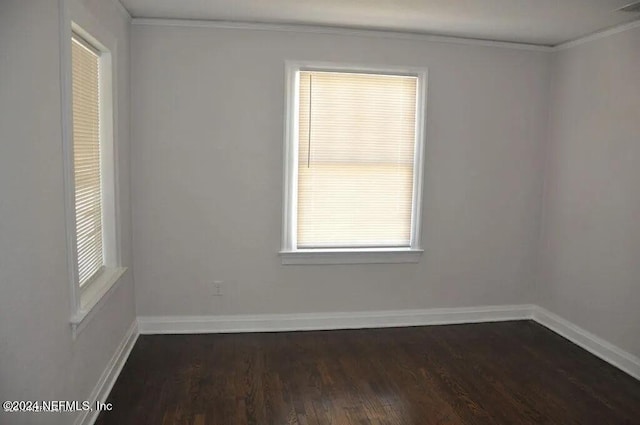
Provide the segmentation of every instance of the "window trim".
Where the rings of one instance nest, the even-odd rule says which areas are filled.
[[[113,60],[116,43],[103,31],[95,30],[111,48],[107,47],[69,17],[69,10],[65,7],[60,18],[61,78],[61,94],[63,162],[65,190],[65,205],[67,244],[67,259],[70,282],[71,315],[70,320],[72,335],[74,340],[103,304],[108,294],[112,293],[127,269],[121,266],[119,235],[119,224],[117,219],[118,203],[118,192],[117,169],[115,150],[116,106],[114,84],[115,69]],[[73,122],[72,101],[73,103],[71,48],[73,36],[88,44],[100,54],[99,64],[100,70],[100,135],[103,224],[103,256],[105,264],[103,270],[81,287],[78,275],[78,263],[76,242],[75,201]]]
[[[307,61],[289,61],[285,61],[285,98],[283,198],[282,239],[280,254],[282,264],[346,264],[419,262],[423,251],[421,245],[422,189],[424,165],[425,126],[428,77],[428,68],[378,66]],[[320,71],[413,76],[417,77],[416,116],[416,139],[414,159],[414,172],[412,208],[410,247],[305,249],[297,248],[296,238],[297,214],[297,168],[298,146],[297,142],[298,126],[299,71]]]

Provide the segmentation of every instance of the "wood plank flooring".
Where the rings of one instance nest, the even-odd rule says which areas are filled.
[[[381,329],[248,334],[172,335],[140,336],[108,400],[113,404],[113,411],[101,413],[96,425],[273,425],[296,424],[300,425],[495,424],[640,424],[640,382],[532,321]]]

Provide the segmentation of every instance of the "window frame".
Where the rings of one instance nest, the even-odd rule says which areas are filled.
[[[285,61],[285,101],[283,198],[282,241],[280,253],[282,264],[352,264],[375,263],[414,263],[420,261],[423,250],[421,245],[422,203],[422,186],[424,170],[424,156],[426,109],[428,74],[428,68],[378,66],[307,61]],[[298,161],[299,78],[300,71],[344,72],[349,73],[412,76],[417,78],[416,109],[416,139],[415,144],[410,247],[363,248],[298,248],[296,238],[297,229]]]
[[[102,245],[102,251],[103,263],[96,272],[83,282],[78,279],[81,294],[85,292],[89,286],[101,276],[110,261],[108,257],[111,252],[106,247],[114,244],[108,240],[112,233],[109,221],[105,219],[107,215],[105,209],[109,205],[104,205],[106,180],[109,180],[108,176],[104,176],[104,171],[109,167],[109,161],[105,158],[106,154],[105,143],[112,137],[109,133],[109,126],[102,124],[112,116],[110,102],[104,100],[103,98],[110,87],[109,78],[109,64],[104,51],[76,31],[72,31],[72,44],[76,42],[97,56],[98,68],[98,89],[99,93],[98,116],[99,131],[98,138],[98,146],[100,150],[100,161],[99,168],[101,179],[100,184],[101,192],[100,199],[101,197]],[[77,241],[77,227],[74,239],[75,245],[76,266],[79,266],[78,256]],[[75,178],[74,180],[74,211],[77,219],[77,214],[75,200],[77,193],[75,189]],[[72,134],[72,147],[75,151],[75,141]],[[72,86],[73,84],[73,60],[72,62]],[[76,166],[74,158],[73,170],[74,174]],[[73,89],[72,91],[72,103],[73,101]],[[71,132],[75,132],[74,127]]]
[[[62,120],[65,188],[65,197],[68,269],[70,277],[71,318],[70,322],[74,339],[78,335],[98,309],[102,302],[120,280],[126,269],[121,264],[119,237],[119,227],[117,217],[117,203],[118,195],[116,154],[114,133],[115,127],[115,71],[112,52],[116,43],[104,34],[111,49],[75,22],[68,19],[61,28],[61,56]],[[99,112],[100,128],[99,139],[101,159],[100,164],[102,197],[103,245],[103,255],[104,267],[96,275],[81,286],[79,282],[75,202],[75,194],[73,120],[72,104],[73,100],[72,53],[72,38],[77,38],[98,53],[100,96]]]

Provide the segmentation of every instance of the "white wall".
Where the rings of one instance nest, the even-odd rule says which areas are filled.
[[[549,53],[537,51],[388,38],[283,32],[135,25],[132,29],[132,138],[135,281],[138,315],[185,315],[351,311],[489,305],[531,302],[535,297],[534,253],[538,237],[543,158],[539,147],[545,136],[549,77]],[[282,198],[284,79],[284,61],[290,59],[429,67],[429,78],[423,236],[425,254],[420,264],[316,266],[282,266],[277,253],[280,247]],[[207,284],[215,279],[228,280],[222,297],[211,297]]]
[[[550,105],[550,136],[547,148],[548,161],[546,175],[539,294],[539,304],[585,329],[640,357],[640,46],[640,27],[557,52],[553,59],[553,94]]]
[[[3,0],[0,4],[0,334],[0,400],[86,400],[135,316],[131,269],[102,308],[77,338],[73,341],[69,320],[71,315],[69,282],[70,277],[67,269],[61,119],[59,24],[58,2],[49,0]],[[118,118],[116,133],[120,174],[120,217],[124,265],[131,267],[129,169],[129,21],[114,2],[94,1],[72,4],[74,9],[83,9],[117,38]],[[58,413],[21,415],[0,413],[0,424],[71,424],[75,415]]]

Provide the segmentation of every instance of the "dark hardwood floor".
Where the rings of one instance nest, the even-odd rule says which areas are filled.
[[[110,396],[114,411],[101,413],[97,425],[156,425],[333,424],[597,424],[640,424],[640,382],[634,379],[543,327],[530,321],[382,329],[246,334],[173,335],[140,336]]]

